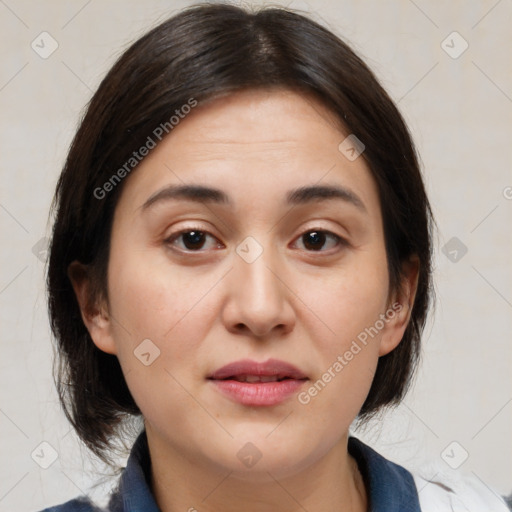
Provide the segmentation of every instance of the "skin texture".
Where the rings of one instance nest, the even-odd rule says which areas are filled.
[[[383,228],[377,187],[362,156],[351,162],[337,148],[350,132],[340,130],[331,113],[312,98],[285,90],[252,90],[229,95],[194,109],[139,165],[126,180],[114,217],[108,273],[108,302],[86,309],[87,278],[78,278],[80,263],[73,262],[70,273],[86,324],[95,344],[103,351],[117,355],[132,395],[144,415],[152,462],[153,492],[162,511],[198,511],[337,510],[366,510],[367,494],[356,464],[347,451],[348,430],[368,394],[379,356],[389,353],[399,343],[408,322],[416,285],[417,265],[405,265],[402,292],[389,291]],[[299,402],[296,395],[273,407],[243,406],[222,395],[206,377],[221,366],[240,359],[281,359],[298,367],[310,379],[303,391],[322,376],[365,328],[371,327],[397,300],[403,307],[307,405]],[[233,200],[232,206],[186,200],[161,201],[146,209],[141,206],[155,193],[170,184],[202,184],[224,190]],[[347,187],[362,200],[364,210],[338,198],[291,206],[285,204],[286,192],[300,186],[329,184]],[[249,264],[235,250],[248,235],[255,239],[264,252]],[[145,338],[159,348],[161,354],[147,367],[133,353]],[[261,452],[261,459],[249,469],[236,454],[249,441]],[[206,231],[204,242],[193,247],[176,233],[184,229]],[[330,235],[313,247],[301,236],[322,229],[347,241],[343,244]]]

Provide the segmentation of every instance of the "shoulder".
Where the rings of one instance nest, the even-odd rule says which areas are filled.
[[[368,485],[370,498],[376,510],[394,511],[449,512],[510,512],[505,500],[494,490],[476,475],[450,469],[443,464],[431,462],[422,464],[415,469],[410,470],[385,458],[373,449],[356,438],[349,437],[349,451],[356,459]]]
[[[126,465],[123,469],[117,483],[107,496],[100,498],[105,501],[104,509],[95,503],[87,496],[81,496],[61,504],[44,509],[40,512],[137,512],[141,511],[148,512],[159,512],[148,482],[150,466],[149,453],[145,431],[142,431],[133,445]]]
[[[46,508],[40,512],[103,512],[103,509],[97,507],[88,497],[82,496],[84,497],[79,497],[58,505]]]
[[[417,491],[412,475],[407,469],[387,459],[357,438],[350,436],[348,445],[349,452],[356,460],[366,485],[371,510],[391,512],[421,512]]]
[[[411,472],[416,485],[422,512],[442,512],[446,511],[461,512],[509,512],[509,508],[502,497],[495,491],[480,479],[477,476],[437,467],[430,466],[421,470]]]

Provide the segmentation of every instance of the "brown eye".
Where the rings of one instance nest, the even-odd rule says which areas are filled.
[[[165,242],[181,250],[196,252],[202,252],[202,250],[206,244],[208,250],[208,246],[207,242],[210,237],[214,243],[210,242],[210,248],[219,246],[219,244],[215,243],[216,239],[210,234],[199,229],[189,228],[190,229],[183,230],[170,236]],[[181,244],[176,243],[181,241]]]
[[[204,244],[205,238],[205,233],[201,231],[189,231],[182,234],[181,236],[185,246],[187,249],[192,250],[201,249]]]
[[[310,230],[302,234],[299,238],[302,242],[304,248],[308,251],[324,252],[322,248],[325,250],[325,248],[329,249],[343,244],[344,240],[336,234],[323,230]]]

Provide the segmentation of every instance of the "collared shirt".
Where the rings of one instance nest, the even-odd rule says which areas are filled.
[[[368,512],[422,512],[415,480],[420,481],[403,467],[390,461],[355,437],[349,437],[348,450],[357,462],[365,483],[369,503]],[[126,465],[120,477],[118,486],[112,495],[106,509],[99,508],[86,497],[77,498],[60,505],[48,508],[41,512],[160,512],[149,485],[150,467],[150,458],[146,432],[142,431],[134,444]],[[429,506],[423,512],[442,510],[473,510],[470,508],[444,508],[452,503],[451,499],[450,492],[456,496],[451,489],[446,490],[444,485],[443,496],[439,499],[429,497]],[[474,510],[478,512],[497,510],[508,510],[504,508],[489,508]],[[444,507],[439,509],[435,503],[439,503]]]
[[[420,508],[415,484],[412,475],[404,468],[386,459],[355,437],[349,437],[348,446],[349,453],[354,457],[357,462],[365,483],[369,500],[369,510],[373,512],[420,512]],[[139,436],[133,446],[126,467],[121,475],[118,488],[112,496],[106,509],[110,512],[160,512],[149,486],[150,464],[149,450],[145,430]],[[67,502],[58,506],[47,508],[44,512],[99,512],[103,510],[95,506],[87,497],[81,497]]]

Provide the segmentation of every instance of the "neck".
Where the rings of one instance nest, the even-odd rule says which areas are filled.
[[[151,487],[161,512],[214,512],[218,511],[231,512],[242,510],[246,512],[266,512],[270,510],[284,510],[294,512],[309,510],[320,512],[342,511],[363,512],[367,511],[367,498],[364,483],[355,461],[347,451],[347,436],[343,437],[329,452],[314,462],[284,476],[277,471],[258,470],[256,465],[249,472],[242,474],[227,467],[223,467],[208,460],[199,460],[197,454],[193,455],[177,448],[162,438],[147,425],[148,442],[151,460]]]

